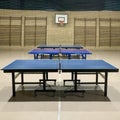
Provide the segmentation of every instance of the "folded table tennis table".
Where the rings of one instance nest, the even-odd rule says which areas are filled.
[[[15,85],[17,84],[21,84],[23,85],[29,83],[27,84],[32,84],[31,82],[24,82],[24,75],[25,73],[29,73],[33,74],[34,73],[41,74],[42,72],[43,76],[43,91],[47,91],[46,86],[46,80],[50,78],[49,77],[48,73],[51,72],[55,72],[60,73],[57,71],[61,71],[61,75],[63,72],[67,72],[72,73],[72,78],[75,82],[74,83],[74,90],[71,91],[75,92],[79,91],[77,88],[77,76],[79,73],[83,74],[87,72],[87,74],[91,73],[92,72],[96,73],[96,79],[95,84],[104,84],[104,96],[107,96],[107,92],[108,78],[108,73],[111,72],[118,72],[119,70],[119,69],[110,64],[103,60],[87,60],[69,59],[64,60],[56,59],[36,59],[34,60],[16,60],[6,66],[7,67],[2,68],[2,70],[6,73],[11,73],[12,77],[12,93],[14,97],[15,95]],[[104,79],[104,82],[99,82],[98,77],[99,74],[103,74],[102,75]],[[21,82],[16,82],[16,79],[19,74],[21,74]],[[33,84],[38,84],[38,83],[33,82]]]

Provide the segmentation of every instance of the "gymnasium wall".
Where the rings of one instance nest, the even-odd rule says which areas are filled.
[[[36,46],[40,44],[57,44],[74,45],[74,44],[78,45],[82,45],[88,47],[98,48],[103,47],[108,47],[108,48],[112,47],[119,48],[120,46],[120,12],[118,11],[80,11],[82,12],[74,11],[60,11],[62,12],[56,11],[52,12],[54,11],[24,10],[6,10],[1,9],[0,12],[0,46],[14,46],[23,47],[32,46]],[[68,24],[62,27],[55,23],[55,14],[57,13],[64,14],[68,14]]]

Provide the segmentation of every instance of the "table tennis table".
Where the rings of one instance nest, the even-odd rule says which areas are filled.
[[[60,50],[58,49],[41,49],[37,48],[39,49],[33,49],[27,53],[29,54],[33,54],[34,55],[34,59],[39,59],[39,55],[41,60],[42,59],[44,58],[44,55],[48,55],[50,60],[51,58],[52,60],[53,56],[57,55],[59,57]]]
[[[86,49],[60,49],[60,54],[65,55],[69,58],[67,59],[71,59],[72,54],[73,55],[77,55],[78,57],[79,59],[81,55],[82,58],[80,59],[86,59],[88,57],[86,56],[92,54],[92,52]]]
[[[82,49],[84,47],[80,45],[40,45],[38,46],[37,47],[37,48],[44,49],[48,48],[57,49],[55,48],[59,49],[58,48],[71,49]]]
[[[70,79],[74,80],[74,86],[73,84],[74,89],[73,92],[75,92],[79,91],[77,87],[77,75],[81,73],[82,74],[86,73],[88,74],[92,72],[96,73],[96,81],[93,83],[92,81],[92,85],[93,84],[99,85],[97,84],[104,84],[104,96],[107,96],[107,92],[108,78],[108,73],[111,72],[118,72],[119,70],[119,69],[110,64],[103,60],[87,60],[69,59],[62,59],[64,60],[56,59],[37,59],[33,60],[16,60],[6,66],[7,67],[2,68],[2,70],[6,73],[11,73],[12,75],[12,93],[14,97],[16,95],[15,90],[15,85],[18,84],[24,85],[25,84],[39,84],[39,81],[38,83],[32,82],[24,82],[24,74],[29,73],[31,74],[36,73],[38,74],[42,72],[43,76],[43,91],[47,91],[46,86],[46,80],[49,79],[48,73],[51,72],[55,72],[60,73],[57,71],[62,71],[60,72],[61,74],[64,72],[72,73],[72,78]],[[99,73],[104,78],[104,82],[99,82],[98,77]],[[16,77],[17,79],[18,75],[21,75],[21,82],[16,82]],[[88,82],[87,84],[89,84]],[[81,82],[80,83],[81,85]]]
[[[33,49],[27,53],[32,54],[34,55],[34,59],[38,59],[40,55],[41,60],[43,57],[44,59],[44,55],[49,55],[49,59],[50,59],[54,58],[52,57],[56,55],[58,56],[59,59],[60,57],[61,56],[67,56],[68,59],[71,59],[71,56],[74,55],[75,56],[76,54],[77,58],[80,58],[81,56],[81,59],[86,59],[87,57],[87,55],[89,55],[93,53],[86,49],[65,49],[61,48],[59,49]]]

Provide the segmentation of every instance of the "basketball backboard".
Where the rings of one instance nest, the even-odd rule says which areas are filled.
[[[64,23],[62,24],[67,24],[68,22],[68,15],[66,14],[56,14],[55,17],[55,23],[59,24]]]

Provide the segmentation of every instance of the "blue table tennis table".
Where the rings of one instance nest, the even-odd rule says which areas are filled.
[[[44,58],[44,55],[49,55],[49,58],[52,59],[53,57],[53,56],[57,55],[59,59],[59,55],[60,51],[59,49],[41,49],[37,48],[39,49],[33,49],[27,53],[29,54],[33,54],[34,55],[34,59],[39,59],[39,56],[41,60],[42,59]]]
[[[15,96],[15,84],[22,84],[20,85],[29,84],[39,84],[39,82],[24,82],[24,74],[43,74],[43,91],[46,91],[46,81],[48,78],[48,72],[58,72],[59,64],[59,60],[49,60],[46,59],[42,60],[15,60],[15,61],[11,63],[7,66],[2,69],[3,71],[8,73],[12,73],[12,86],[13,96]],[[21,76],[21,82],[15,82],[15,80],[20,74]]]
[[[82,49],[84,47],[80,45],[40,45],[38,46],[37,47],[37,48],[44,49],[48,48],[57,49],[55,48],[59,49],[58,48],[71,49]]]
[[[82,58],[80,59],[86,59],[88,57],[86,56],[92,54],[92,52],[86,49],[60,49],[60,54],[65,55],[69,58],[67,59],[71,59],[72,54],[73,55],[77,55],[77,56],[79,59],[81,55]]]
[[[119,69],[110,64],[103,60],[87,60],[69,59],[64,60],[56,59],[37,59],[33,60],[16,60],[9,64],[5,67],[1,69],[6,73],[11,73],[12,75],[12,93],[14,97],[16,95],[15,90],[15,85],[18,84],[23,84],[21,85],[28,84],[39,84],[39,81],[38,83],[32,82],[24,82],[24,74],[29,73],[31,74],[36,73],[38,74],[41,73],[43,74],[43,91],[47,91],[46,86],[46,80],[49,78],[48,73],[51,72],[55,72],[59,73],[58,71],[62,71],[60,73],[67,72],[72,73],[72,78],[71,78],[74,82],[74,90],[71,91],[75,92],[79,91],[77,87],[78,84],[77,81],[78,78],[77,77],[78,74],[88,74],[95,73],[96,75],[96,80],[94,83],[92,82],[90,83],[94,84],[104,84],[104,96],[107,96],[108,75],[109,72],[118,72],[119,70]],[[98,77],[98,75],[100,75],[104,78],[104,82],[99,82]],[[19,74],[21,75],[21,82],[16,82],[16,79]],[[82,83],[85,84],[91,84],[87,82],[88,83]],[[79,83],[82,84],[81,82]]]
[[[32,54],[34,55],[34,59],[38,59],[40,55],[40,58],[43,58],[44,55],[49,55],[49,58],[52,59],[54,55],[57,55],[59,59],[60,57],[61,56],[67,56],[68,59],[71,59],[71,56],[74,55],[76,55],[79,59],[81,56],[81,59],[85,59],[88,57],[86,56],[91,54],[93,53],[86,49],[65,49],[62,48],[58,49],[33,49],[27,53]]]

